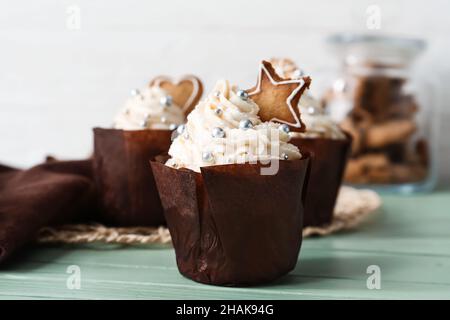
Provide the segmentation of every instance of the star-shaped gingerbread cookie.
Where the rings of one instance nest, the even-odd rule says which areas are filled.
[[[308,76],[298,79],[283,79],[278,75],[270,63],[266,61],[262,61],[256,86],[246,91],[251,98],[260,108],[259,115],[262,121],[275,121],[289,125],[293,131],[304,132],[306,128],[300,117],[300,111],[298,107],[298,103],[303,92],[309,87],[311,80]]]

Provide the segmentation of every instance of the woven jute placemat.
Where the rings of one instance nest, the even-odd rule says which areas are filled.
[[[158,244],[171,244],[171,239],[170,234],[168,229],[164,227],[153,228],[149,227],[117,228],[108,227],[97,224],[75,224],[56,227],[48,227],[44,228],[39,232],[38,239],[38,243],[65,243],[72,244],[95,243],[101,243],[131,245]],[[303,237],[314,236],[323,236],[344,230],[355,228],[370,215],[376,212],[381,205],[381,199],[376,193],[370,190],[360,190],[344,186],[340,189],[335,208],[333,222],[329,225],[318,227],[308,227],[303,230]]]

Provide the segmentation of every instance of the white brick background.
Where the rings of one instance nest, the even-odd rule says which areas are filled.
[[[128,95],[129,89],[142,86],[153,76],[161,74],[179,75],[189,72],[197,73],[209,88],[216,79],[224,77],[244,87],[254,82],[258,60],[273,56],[288,56],[296,59],[311,76],[317,78],[336,63],[324,45],[324,36],[337,31],[366,31],[366,7],[371,4],[379,5],[382,13],[381,32],[392,34],[424,37],[429,43],[427,51],[418,62],[418,67],[440,83],[441,113],[440,117],[441,134],[441,176],[449,178],[450,151],[447,137],[450,133],[450,109],[446,106],[450,98],[450,17],[450,0],[377,1],[353,0],[290,1],[286,0],[267,1],[217,0],[184,1],[180,0],[143,1],[72,0],[8,1],[0,0],[0,162],[26,167],[41,161],[48,152],[63,158],[87,156],[91,150],[91,127],[98,125],[107,126]],[[81,10],[81,29],[74,31],[66,28],[67,8],[76,4]]]

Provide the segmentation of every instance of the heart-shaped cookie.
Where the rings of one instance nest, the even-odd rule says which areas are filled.
[[[181,107],[186,116],[188,115],[199,101],[203,93],[203,85],[199,78],[195,76],[191,75],[186,75],[176,81],[169,77],[165,76],[159,76],[155,78],[150,82],[150,86],[158,86],[166,91],[172,98],[174,103]]]

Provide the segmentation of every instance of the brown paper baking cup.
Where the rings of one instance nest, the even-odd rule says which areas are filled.
[[[336,201],[339,188],[342,182],[343,175],[350,151],[351,143],[351,137],[346,133],[347,139],[308,138],[293,137],[290,142],[298,147],[301,152],[309,152],[311,156],[311,170],[309,178],[305,202],[304,221],[303,227],[314,226],[321,226],[329,224],[332,222],[334,208]]]
[[[154,156],[168,151],[171,141],[171,130],[147,130],[129,131],[125,130],[94,128],[94,164],[95,180],[100,193],[101,209],[99,220],[104,223],[111,225],[126,226],[157,226],[165,223],[163,212],[158,194],[149,163]]]
[[[304,183],[307,177],[309,162],[309,157],[300,160],[280,161],[278,173],[274,175],[260,175],[261,164],[237,164],[203,167],[200,174],[187,169],[174,169],[156,161],[151,163],[175,250],[178,269],[185,276],[195,281],[212,285],[246,286],[266,283],[286,274],[296,266],[301,243],[301,233],[303,210]]]

